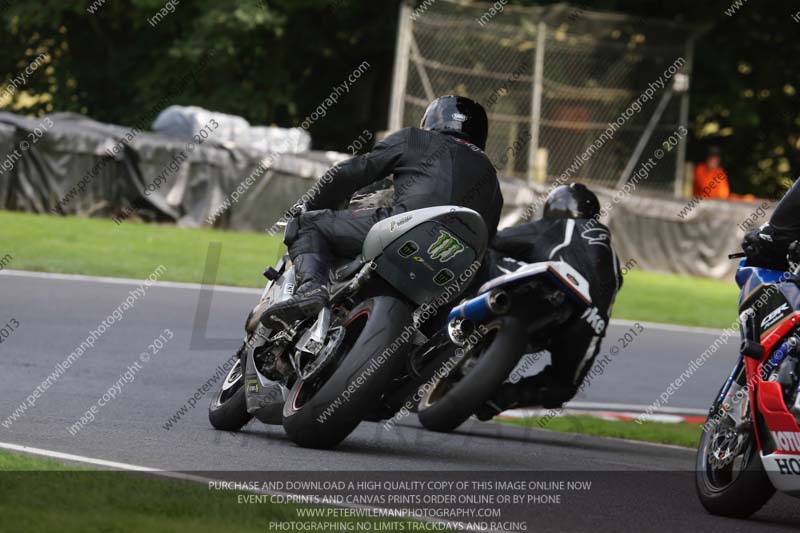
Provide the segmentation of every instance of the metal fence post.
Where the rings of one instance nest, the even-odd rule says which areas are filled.
[[[547,27],[544,22],[537,23],[537,41],[534,59],[534,76],[531,106],[531,111],[530,128],[531,138],[529,150],[528,167],[528,182],[532,185],[536,182],[538,150],[539,148],[540,128],[541,108],[543,86],[544,57]],[[546,170],[544,178],[546,179]]]
[[[664,93],[655,110],[648,122],[616,184],[615,188],[619,190],[628,182],[647,145],[656,129],[674,93],[672,85]]]
[[[687,41],[685,72],[688,82],[681,96],[680,107],[680,115],[679,119],[680,125],[688,130],[689,114],[689,91],[691,83],[691,77],[694,49],[694,44],[695,36],[693,36]],[[686,148],[688,134],[679,139],[676,166],[674,188],[674,196],[681,199],[684,195],[684,187],[686,176]]]
[[[410,6],[404,1],[400,3],[397,40],[395,55],[391,103],[388,126],[388,131],[395,131],[402,128],[409,64],[409,56],[411,41],[412,23]]]

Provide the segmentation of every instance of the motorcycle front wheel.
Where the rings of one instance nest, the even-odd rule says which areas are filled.
[[[737,518],[746,518],[760,509],[776,492],[763,467],[753,431],[752,422],[736,424],[723,410],[721,403],[717,401],[704,425],[697,453],[695,473],[695,484],[700,501],[707,511],[715,515]],[[736,381],[740,385],[744,384],[747,376],[743,368]],[[749,405],[744,405],[743,412],[749,412]]]
[[[229,371],[226,377],[214,395],[209,406],[209,421],[215,429],[227,431],[238,431],[249,422],[252,418],[247,409],[241,358],[240,356]]]

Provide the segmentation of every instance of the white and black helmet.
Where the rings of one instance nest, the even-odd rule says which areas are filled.
[[[460,96],[448,95],[437,98],[431,102],[425,112],[420,124],[420,129],[432,130],[450,134],[464,139],[485,150],[488,133],[488,119],[484,108],[476,102],[468,98]]]
[[[543,211],[543,218],[548,218],[552,219],[559,218],[583,218],[587,219],[594,218],[599,215],[600,209],[600,205],[597,196],[583,184],[573,183],[572,184],[559,186],[552,190],[546,199]]]

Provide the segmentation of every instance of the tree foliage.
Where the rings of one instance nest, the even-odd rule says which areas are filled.
[[[735,12],[725,13],[735,4],[734,0],[714,0],[707,2],[692,0],[649,1],[635,0],[596,0],[573,3],[587,9],[620,12],[632,15],[664,19],[706,27],[696,44],[690,94],[690,121],[692,135],[689,141],[689,159],[696,161],[704,159],[708,146],[721,146],[723,163],[729,174],[733,192],[752,193],[768,197],[779,197],[793,181],[800,169],[800,109],[798,105],[800,86],[800,65],[796,59],[800,53],[800,40],[796,37],[800,31],[800,4],[792,0],[774,0],[768,3],[744,0]],[[529,0],[511,0],[517,5],[537,5],[555,3]]]
[[[20,0],[0,0],[0,71],[3,75],[0,97],[0,108],[37,115],[52,111],[77,111],[102,121],[129,124],[168,92],[175,79],[195,69],[209,50],[215,53],[196,80],[173,99],[175,104],[196,105],[243,116],[253,123],[298,126],[352,70],[366,59],[371,66],[331,112],[310,126],[316,148],[343,150],[364,128],[374,131],[386,128],[399,0],[372,2],[349,0],[183,0],[153,28],[147,21],[165,6],[164,0],[95,0],[96,14],[88,13],[91,0],[24,2]],[[800,168],[800,112],[797,105],[800,86],[800,41],[796,37],[800,24],[792,17],[800,8],[793,0],[776,0],[767,4],[746,0],[732,17],[725,14],[733,0],[695,1],[594,0],[587,9],[608,10],[709,26],[697,43],[691,90],[691,122],[690,159],[701,160],[708,145],[719,145],[735,191],[778,196]],[[2,89],[41,53],[47,53],[46,61],[12,97],[3,98]],[[511,0],[524,5],[551,3],[531,0]]]
[[[316,148],[342,149],[366,127],[374,131],[385,128],[395,38],[398,1],[360,2],[353,0],[191,0],[182,0],[153,27],[149,22],[165,5],[165,0],[95,0],[96,13],[89,14],[90,0],[23,2],[19,0],[0,0],[0,47],[0,69],[7,83],[41,53],[48,54],[47,66],[37,70],[12,98],[0,101],[0,109],[37,115],[52,111],[76,111],[112,123],[133,124],[147,108],[167,94],[178,79],[196,70],[202,73],[173,99],[175,104],[200,106],[245,117],[253,124],[297,126],[364,60],[371,65],[330,113],[315,122],[310,129]],[[201,65],[209,51],[214,51],[206,67]]]

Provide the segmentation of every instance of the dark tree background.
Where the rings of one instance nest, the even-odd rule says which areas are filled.
[[[800,21],[800,3],[795,0],[744,0],[736,13],[731,16],[725,14],[737,0],[597,0],[583,3],[591,9],[608,10],[709,26],[696,45],[691,91],[691,135],[688,158],[697,161],[704,159],[709,145],[721,146],[724,165],[728,171],[733,191],[740,193],[752,192],[767,197],[779,197],[794,180],[800,170],[800,77],[800,24],[793,19],[793,14]],[[517,2],[527,5],[538,2]]]
[[[106,0],[93,16],[86,12],[90,0],[42,0],[35,2],[0,0],[0,109],[36,115],[54,111],[76,111],[106,122],[133,124],[142,113],[169,92],[170,85],[195,67],[208,50],[215,53],[198,79],[174,98],[171,103],[195,105],[243,116],[252,123],[298,126],[345,77],[365,59],[371,67],[329,114],[310,127],[315,148],[341,150],[365,128],[374,131],[386,128],[399,0],[183,0],[154,29],[146,21],[164,6],[164,0]],[[575,3],[589,9],[608,10],[710,26],[697,45],[691,92],[692,136],[689,155],[692,160],[701,160],[708,145],[719,145],[735,191],[771,196],[780,194],[800,168],[800,115],[797,92],[800,88],[800,26],[791,16],[800,10],[800,3],[791,0],[745,1],[734,17],[724,14],[734,0],[699,2],[695,0],[595,0]],[[3,98],[3,88],[42,51],[50,57],[11,98]],[[523,5],[550,3],[546,1],[511,1]]]
[[[310,129],[316,148],[341,149],[365,127],[375,131],[386,127],[399,1],[368,2],[352,0],[184,0],[154,28],[147,21],[165,5],[165,0],[108,0],[92,15],[86,12],[91,0],[25,2],[21,0],[0,0],[0,94],[6,82],[23,70],[41,51],[50,54],[50,63],[36,71],[12,102],[0,100],[0,109],[37,115],[52,111],[76,111],[108,123],[131,124],[166,93],[174,83],[197,65],[208,50],[215,53],[197,82],[189,85],[171,103],[198,106],[243,116],[253,124],[298,126],[344,78],[366,59],[371,66],[325,118],[318,120]]]

